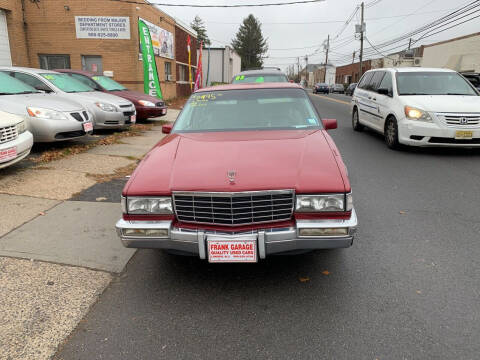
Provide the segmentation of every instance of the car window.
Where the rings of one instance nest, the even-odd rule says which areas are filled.
[[[389,93],[393,93],[392,75],[388,72],[386,72],[378,88],[379,89],[381,88],[388,89]]]
[[[278,75],[274,74],[257,74],[255,75],[239,75],[235,76],[232,82],[233,83],[254,83],[275,82],[288,82],[288,80],[285,75],[281,74]]]
[[[119,91],[126,90],[128,89],[114,80],[106,76],[93,76],[92,79],[96,81],[98,83],[104,88],[108,91]]]
[[[5,72],[0,72],[0,95],[8,95],[28,93],[39,93],[39,91],[34,88],[26,83],[19,80]]]
[[[90,87],[94,89],[98,89],[98,85],[92,80],[88,77],[84,75],[72,73],[69,74],[69,75],[77,80],[78,80]]]
[[[60,89],[64,91],[69,93],[84,92],[89,92],[94,91],[94,89],[64,73],[43,73],[39,74],[44,78],[50,83],[51,83]]]
[[[425,72],[400,72],[396,73],[397,91],[399,95],[460,95],[479,96],[471,84],[457,73],[455,72]]]
[[[364,75],[359,83],[358,87],[362,89],[366,89],[371,80],[372,76],[373,76],[373,72],[369,72],[365,74]]]
[[[43,87],[48,86],[45,84],[40,80],[34,76],[28,74],[16,72],[12,72],[13,76],[14,77],[19,80],[29,85],[34,88],[38,86]]]
[[[377,91],[382,80],[385,74],[385,71],[375,71],[370,83],[369,88],[369,90],[373,91]]]
[[[303,89],[246,89],[242,90],[216,91],[195,93],[190,98],[175,123],[173,132],[225,131],[277,130],[306,129],[310,128],[315,129],[322,127],[321,122],[309,98]]]

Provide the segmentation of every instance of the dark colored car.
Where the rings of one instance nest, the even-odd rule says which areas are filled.
[[[476,89],[480,91],[480,73],[466,72],[465,73],[461,73],[461,75],[467,79]]]
[[[320,93],[329,94],[330,90],[328,84],[324,83],[318,83],[314,86],[313,91],[314,94]]]
[[[88,71],[65,69],[58,69],[54,71],[65,73],[80,81],[96,90],[112,94],[126,99],[132,102],[135,106],[137,115],[137,119],[145,119],[167,115],[167,108],[164,101],[146,94],[128,89],[114,80],[106,76],[98,75]]]
[[[286,75],[278,68],[264,68],[260,69],[245,70],[239,73],[232,78],[232,84],[247,83],[260,83],[283,82],[288,82]]]
[[[351,83],[347,88],[345,91],[345,94],[351,96],[352,96],[355,89],[357,85],[357,83]]]
[[[331,86],[330,92],[332,93],[336,93],[343,94],[345,93],[345,89],[343,85],[344,84],[335,84]]]

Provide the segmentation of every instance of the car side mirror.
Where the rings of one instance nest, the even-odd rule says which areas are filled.
[[[337,129],[337,120],[335,119],[322,119],[322,122],[325,130],[328,130]]]
[[[389,96],[391,97],[392,95],[390,91],[388,90],[390,89],[384,88],[380,88],[376,91],[380,94],[384,95]]]
[[[54,91],[48,87],[48,86],[44,84],[40,84],[35,86],[35,89],[46,93],[50,93]]]
[[[166,124],[162,126],[162,133],[166,134],[170,134],[172,130],[173,126],[173,124]]]

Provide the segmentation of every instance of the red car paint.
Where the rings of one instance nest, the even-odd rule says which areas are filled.
[[[163,138],[145,157],[134,172],[123,190],[123,196],[169,196],[174,191],[199,191],[232,192],[261,190],[294,189],[297,194],[336,193],[347,193],[351,191],[346,169],[336,146],[325,129],[307,130],[242,131],[232,132],[176,133],[170,134]],[[197,92],[219,90],[261,88],[302,88],[295,84],[283,83],[273,84],[242,84],[202,89]],[[236,180],[232,184],[227,177],[227,170],[236,170]],[[336,128],[336,120],[330,119],[324,123],[329,128]],[[329,218],[340,218],[340,214],[333,212]],[[301,218],[308,218],[308,214],[301,214]],[[350,213],[343,215],[350,217]],[[319,216],[312,214],[312,218]],[[131,214],[128,219],[133,219]]]
[[[137,118],[141,119],[145,119],[154,117],[158,117],[166,115],[167,111],[167,107],[164,101],[146,94],[137,91],[129,90],[109,91],[102,87],[99,83],[95,81],[92,77],[98,75],[88,71],[79,70],[63,69],[57,69],[53,71],[55,71],[70,74],[76,74],[83,75],[89,78],[97,84],[100,91],[112,94],[126,99],[132,102],[135,106],[137,114]],[[162,103],[164,106],[147,107],[140,104],[138,100],[146,100],[151,102],[155,104]]]

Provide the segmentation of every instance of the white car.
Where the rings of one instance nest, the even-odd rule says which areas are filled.
[[[352,125],[354,130],[359,131],[366,127],[384,134],[386,143],[391,148],[398,148],[400,144],[415,146],[435,146],[480,147],[480,93],[463,77],[454,70],[430,68],[385,68],[372,70],[364,74],[353,94],[351,103],[352,113]]]
[[[23,117],[13,114],[1,111],[0,112],[0,169],[11,165],[23,159],[29,154],[33,144],[33,135],[28,131]]]

